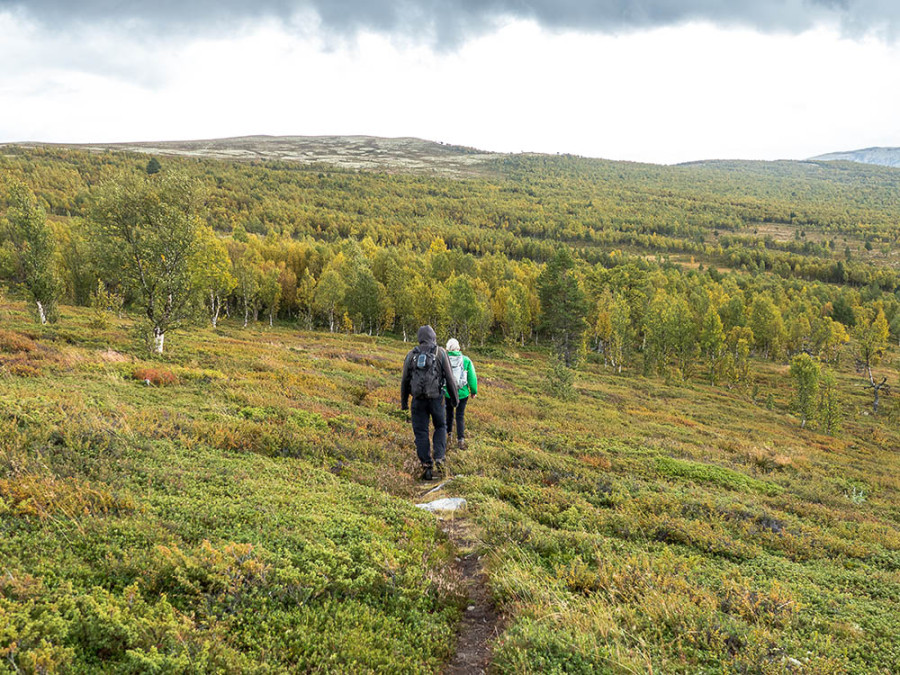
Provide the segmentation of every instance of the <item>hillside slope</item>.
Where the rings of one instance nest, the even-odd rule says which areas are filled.
[[[213,159],[248,161],[281,161],[306,165],[332,166],[352,170],[422,173],[457,176],[475,174],[493,154],[475,149],[412,138],[386,138],[367,136],[265,136],[259,135],[219,139],[101,144],[52,144],[61,147],[78,148],[94,152],[111,151],[134,152],[159,156],[199,157]],[[26,144],[22,147],[40,147],[46,144]]]
[[[297,331],[292,325],[242,331],[236,322],[175,335],[166,359],[145,360],[124,319],[97,330],[88,311],[65,307],[60,325],[43,329],[29,320],[21,303],[5,303],[0,341],[0,529],[0,649],[14,670],[188,671],[438,672],[454,651],[454,628],[463,607],[451,546],[432,517],[411,507],[420,497],[410,429],[398,406],[398,368],[409,345],[390,338]],[[470,407],[471,448],[449,455],[455,478],[443,494],[465,497],[495,603],[507,617],[507,629],[493,647],[497,672],[696,672],[700,669],[754,672],[896,672],[900,666],[900,442],[895,418],[871,418],[863,390],[851,397],[845,433],[839,439],[800,429],[790,410],[780,365],[761,362],[757,398],[744,391],[615,374],[592,363],[578,373],[573,402],[551,396],[544,353],[471,350],[479,375],[479,396]],[[858,376],[846,366],[838,375],[850,392]]]
[[[884,147],[873,147],[858,150],[829,153],[812,158],[811,161],[817,160],[822,161],[847,161],[892,167],[900,167],[900,148]]]

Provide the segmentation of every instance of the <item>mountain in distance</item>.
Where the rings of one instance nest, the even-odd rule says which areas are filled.
[[[483,174],[491,161],[507,154],[411,137],[389,138],[363,135],[295,136],[250,135],[215,139],[102,143],[58,143],[36,142],[5,143],[0,145],[28,147],[57,146],[99,152],[112,151],[135,152],[158,156],[175,156],[258,162],[278,161],[311,165],[333,166],[341,169],[395,173],[411,173],[463,177]],[[804,161],[845,161],[890,167],[900,167],[900,148],[873,147],[859,150],[823,154]],[[760,165],[770,168],[777,164],[797,164],[799,161],[765,162],[731,159],[721,160],[697,160],[673,165],[684,167],[741,168]]]
[[[900,167],[900,148],[894,147],[871,147],[868,148],[850,151],[829,153],[810,158],[810,160],[829,161],[846,161],[892,167]]]
[[[369,136],[279,136],[253,135],[218,139],[177,141],[74,144],[52,143],[19,143],[14,145],[38,147],[43,146],[57,146],[78,148],[96,152],[108,150],[145,153],[150,155],[196,157],[250,161],[284,161],[312,165],[316,164],[329,165],[351,170],[428,173],[459,176],[477,173],[479,165],[496,156],[492,153],[467,147],[407,137],[397,138],[385,138]]]

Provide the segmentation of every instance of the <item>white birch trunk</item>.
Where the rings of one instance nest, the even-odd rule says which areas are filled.
[[[213,328],[217,327],[217,323],[221,305],[215,293],[210,291],[211,306],[212,312],[211,317],[211,321]]]
[[[44,325],[47,323],[47,319],[45,310],[43,305],[40,301],[36,301],[36,304],[41,324]]]
[[[154,328],[154,349],[158,354],[162,354],[164,349],[164,345],[165,333],[158,328]]]

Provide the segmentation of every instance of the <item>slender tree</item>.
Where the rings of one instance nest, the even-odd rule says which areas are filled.
[[[618,373],[622,372],[623,368],[630,359],[634,337],[631,321],[631,313],[630,306],[627,300],[622,294],[616,293],[610,306],[610,332],[607,350],[610,363]]]
[[[703,319],[699,339],[700,351],[708,363],[710,383],[716,385],[720,371],[720,362],[725,350],[725,338],[722,321],[717,311],[710,305]]]
[[[317,310],[326,315],[330,332],[335,332],[336,322],[340,315],[339,311],[343,306],[347,286],[337,269],[327,269],[322,275],[317,284],[313,298],[313,303]]]
[[[13,245],[15,265],[18,277],[33,302],[40,324],[58,321],[58,302],[62,287],[55,269],[56,245],[52,230],[46,220],[46,214],[29,188],[19,182],[13,182],[10,191],[10,207],[7,214],[9,238]]]
[[[794,385],[794,406],[801,417],[801,428],[805,428],[808,420],[814,418],[818,401],[821,371],[820,367],[817,361],[807,353],[802,353],[793,357],[789,371]]]
[[[229,295],[235,289],[237,282],[232,272],[232,265],[226,244],[214,234],[211,228],[204,226],[198,231],[198,243],[194,266],[195,282],[198,289],[202,294],[211,323],[213,327],[217,326],[220,314]]]
[[[780,311],[771,298],[766,295],[758,295],[752,303],[750,312],[749,327],[753,330],[754,344],[764,358],[774,357],[779,351],[785,337],[785,331],[782,316]]]
[[[261,305],[265,308],[270,328],[274,325],[274,318],[278,311],[282,298],[283,289],[280,280],[282,268],[271,261],[265,261],[259,269],[259,297]]]
[[[473,280],[467,275],[459,275],[452,278],[449,282],[448,288],[449,294],[448,307],[450,331],[459,338],[460,342],[464,346],[470,344],[472,334],[478,323],[482,312],[478,300]]]
[[[867,387],[873,391],[873,414],[877,415],[879,408],[880,396],[890,391],[885,375],[879,381],[872,369],[881,362],[887,347],[889,334],[889,327],[882,307],[879,302],[875,307],[856,307],[855,324],[852,331],[857,343],[857,368],[862,371],[867,381]]]
[[[836,379],[833,373],[828,370],[824,370],[820,381],[818,406],[817,413],[818,417],[827,434],[834,436],[838,434],[841,428],[841,422],[843,415],[843,405],[841,401]]]
[[[255,313],[258,307],[260,287],[260,268],[262,264],[262,259],[259,253],[248,244],[233,240],[229,245],[229,255],[231,259],[233,272],[236,282],[235,293],[243,311],[243,327],[247,328],[251,311]]]
[[[297,281],[296,288],[296,302],[298,309],[300,318],[307,330],[312,329],[313,323],[313,301],[316,284],[315,280],[308,267],[306,267]]]
[[[369,266],[362,258],[350,265],[350,273],[344,300],[349,315],[355,327],[359,330],[371,334],[379,329],[386,299],[386,293],[382,285],[378,282]]]

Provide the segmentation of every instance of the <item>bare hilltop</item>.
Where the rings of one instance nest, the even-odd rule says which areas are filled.
[[[461,176],[479,172],[478,168],[496,154],[467,147],[409,137],[387,138],[368,136],[278,136],[254,135],[217,139],[176,141],[77,144],[20,143],[24,146],[61,145],[95,151],[114,150],[164,156],[179,156],[250,161],[279,161],[296,162],[308,165],[322,164],[353,170],[393,172],[410,172]]]

